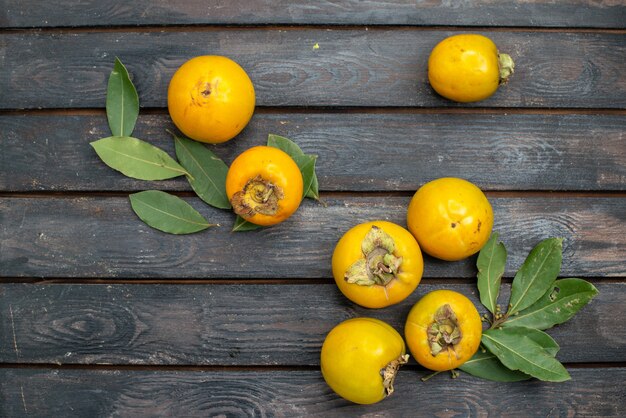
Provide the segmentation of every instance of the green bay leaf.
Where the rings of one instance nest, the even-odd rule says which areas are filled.
[[[312,178],[311,185],[309,188],[309,190],[305,193],[305,197],[310,198],[315,200],[319,200],[320,199],[319,190],[319,182],[316,174],[314,169]]]
[[[232,230],[232,232],[244,232],[258,229],[262,228],[262,226],[246,221],[245,219],[240,216],[237,216],[234,224]]]
[[[484,346],[492,353],[497,356],[504,366],[512,370],[518,370],[541,380],[555,382],[560,382],[570,379],[570,375],[561,363],[557,360],[549,353],[542,346],[527,335],[520,334],[520,329],[513,328],[491,329],[484,332],[481,340]]]
[[[165,152],[158,148],[144,141],[131,137],[108,137],[92,142],[91,145],[102,160],[110,167],[119,171],[129,177],[144,180],[163,180],[183,175],[190,174]]]
[[[499,359],[493,354],[489,352],[483,352],[479,350],[472,358],[459,367],[459,369],[474,376],[489,380],[501,382],[514,382],[526,380],[531,378],[531,376],[516,370],[512,370],[503,365]]]
[[[493,233],[489,240],[481,250],[477,259],[478,277],[477,285],[479,290],[481,303],[492,313],[496,314],[496,308],[501,282],[501,278],[504,273],[505,269],[507,254],[504,244],[498,241],[498,233]]]
[[[269,134],[267,144],[268,146],[280,149],[289,155],[297,164],[302,174],[304,183],[303,196],[317,200],[319,200],[319,182],[315,170],[315,166],[317,155],[309,154],[305,154],[297,144],[288,138],[273,134]]]
[[[552,287],[534,304],[515,315],[510,317],[503,323],[503,327],[518,326],[530,327],[540,329],[548,329],[555,325],[563,323],[572,317],[598,294],[598,290],[590,283],[584,280],[576,278],[567,278],[555,281]]]
[[[109,125],[113,136],[131,136],[139,113],[139,100],[137,92],[129,76],[127,69],[117,57],[113,69],[110,74],[108,82],[106,101],[106,112]]]
[[[561,267],[562,255],[562,239],[554,238],[550,238],[542,241],[532,249],[522,266],[518,271],[513,280],[511,290],[510,306],[508,311],[509,315],[513,315],[535,303],[551,287],[558,276]]]
[[[294,159],[300,170],[303,178],[303,197],[306,197],[310,191],[313,184],[313,180],[315,176],[315,165],[317,156],[311,155],[303,155],[295,158]]]
[[[508,333],[512,335],[517,335],[521,337],[525,336],[529,338],[542,347],[546,352],[548,354],[555,357],[558,352],[560,348],[556,341],[552,337],[546,333],[540,330],[534,328],[524,327],[511,327],[507,329]]]
[[[222,209],[230,209],[231,205],[226,193],[226,177],[228,170],[228,166],[210,150],[205,145],[182,136],[174,135],[176,153],[179,163],[192,175],[186,178],[195,192],[203,201],[212,206]]]
[[[207,222],[205,218],[186,202],[178,197],[158,190],[149,190],[129,195],[132,208],[142,221],[152,227],[161,231],[173,234],[188,234],[201,231],[211,226],[217,226]]]
[[[299,146],[294,142],[288,138],[273,134],[269,134],[267,144],[268,146],[280,149],[285,152],[293,158],[299,156],[305,155]]]

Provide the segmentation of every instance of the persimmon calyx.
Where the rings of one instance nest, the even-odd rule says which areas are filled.
[[[408,362],[409,356],[408,354],[403,354],[396,359],[390,362],[385,368],[381,370],[381,374],[383,379],[383,385],[385,392],[385,396],[390,396],[394,391],[393,384],[396,377],[398,371],[400,367]]]
[[[448,303],[438,309],[434,316],[434,320],[427,330],[427,334],[432,356],[435,356],[445,350],[455,352],[454,347],[461,341],[462,335],[456,315]]]
[[[361,249],[363,257],[359,259],[348,268],[345,273],[344,278],[347,282],[365,286],[378,285],[385,286],[397,277],[402,261],[402,257],[398,257],[393,254],[395,249],[395,243],[392,237],[377,226],[372,227],[361,243]]]
[[[514,69],[515,65],[513,60],[510,55],[498,53],[499,69],[499,76],[500,80],[499,84],[503,84],[507,82],[509,77],[514,73]]]
[[[270,216],[274,215],[278,212],[279,206],[279,202],[284,196],[282,189],[278,186],[264,179],[258,175],[246,183],[242,190],[235,193],[231,199],[231,204],[235,213],[244,218],[249,218],[253,216],[257,213]]]

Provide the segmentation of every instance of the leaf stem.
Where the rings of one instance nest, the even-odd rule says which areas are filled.
[[[441,373],[441,371],[436,371],[426,376],[421,378],[422,381],[425,382],[432,378],[433,377]]]
[[[502,324],[508,320],[509,316],[509,312],[505,313],[495,317],[489,329],[494,329],[499,328]]]

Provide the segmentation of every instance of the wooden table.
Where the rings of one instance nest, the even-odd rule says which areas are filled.
[[[63,1],[6,0],[0,13],[0,363],[0,416],[94,417],[99,416],[626,416],[626,226],[626,65],[626,6],[623,2],[469,1],[446,7],[437,2],[291,1]],[[462,374],[456,381],[443,374],[421,383],[427,372],[412,361],[400,371],[393,397],[367,408],[346,402],[329,390],[319,372],[319,350],[327,331],[344,319],[360,316],[380,317],[401,331],[408,310],[424,293],[441,287],[461,291],[478,305],[475,258],[453,263],[426,258],[424,279],[415,293],[400,305],[380,310],[362,309],[343,298],[331,278],[330,259],[336,241],[349,227],[366,220],[385,219],[404,225],[408,200],[422,183],[443,176],[464,177],[485,190],[495,210],[495,227],[508,249],[506,286],[530,249],[544,237],[564,237],[563,277],[582,277],[594,283],[601,293],[571,321],[549,331],[561,346],[558,358],[567,366],[573,380],[555,385],[534,380],[501,385]],[[175,69],[190,57],[206,54],[226,55],[238,61],[249,73],[257,91],[257,108],[251,123],[237,139],[212,149],[228,163],[247,147],[264,143],[270,132],[291,138],[307,152],[317,154],[322,204],[309,200],[284,224],[255,232],[231,233],[233,214],[202,204],[182,178],[161,182],[132,181],[102,164],[88,143],[109,134],[104,108],[107,80],[116,55],[126,64],[136,85],[142,107],[134,136],[147,140],[174,155],[166,103],[167,84]],[[427,54],[440,39],[460,31],[487,34],[517,61],[516,74],[490,99],[471,105],[454,104],[437,96],[427,84]],[[182,196],[218,227],[189,236],[170,236],[147,227],[132,213],[127,195],[132,192],[156,188]]]

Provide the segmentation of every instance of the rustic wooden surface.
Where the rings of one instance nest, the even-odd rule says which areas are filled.
[[[626,177],[626,155],[623,151],[624,117],[614,112],[589,114],[543,110],[512,114],[491,109],[474,111],[455,110],[450,113],[436,109],[429,111],[413,110],[376,112],[352,111],[288,113],[260,109],[235,143],[213,148],[215,152],[228,163],[250,146],[263,144],[269,132],[279,132],[288,137],[297,137],[298,143],[306,152],[318,154],[318,175],[325,191],[372,191],[413,193],[423,182],[443,176],[460,176],[480,184],[487,191],[537,190],[552,191],[621,191]],[[175,191],[191,191],[187,182],[180,179],[150,184],[125,177],[101,163],[91,147],[85,147],[86,138],[102,138],[110,133],[105,114],[45,114],[21,113],[0,115],[0,130],[7,133],[3,140],[3,164],[0,168],[0,187],[5,191],[23,192],[46,191],[111,191],[126,192],[150,187]],[[150,138],[151,142],[174,155],[174,143],[165,129],[175,129],[165,111],[156,114],[140,115],[134,134],[137,138]],[[392,160],[393,164],[380,165],[383,158]]]
[[[4,412],[10,416],[42,415],[47,416],[115,416],[134,417],[157,416],[278,416],[293,417],[400,416],[545,416],[550,417],[573,416],[623,416],[625,399],[623,386],[610,382],[622,382],[626,377],[626,368],[571,368],[572,380],[558,385],[547,385],[534,381],[509,384],[496,384],[464,375],[460,380],[426,384],[420,382],[421,374],[407,368],[400,371],[396,384],[395,400],[366,407],[348,403],[335,396],[320,377],[318,369],[252,369],[244,371],[225,369],[138,370],[84,369],[0,369],[0,388],[5,395]],[[446,399],[445,406],[434,400]]]
[[[408,25],[467,26],[509,26],[623,28],[626,14],[619,1],[573,1],[568,4],[557,4],[549,0],[537,0],[530,2],[506,0],[495,2],[467,1],[456,4],[452,3],[425,1],[372,1],[348,0],[312,3],[306,0],[219,0],[211,2],[176,0],[137,0],[131,5],[121,0],[111,0],[105,3],[97,0],[78,1],[66,0],[61,4],[74,13],[63,13],[58,10],[58,3],[41,3],[34,0],[22,0],[18,3],[10,3],[3,9],[2,22],[7,28],[97,26],[142,25],[233,24],[237,25],[272,24]]]
[[[131,278],[278,279],[331,279],[331,257],[334,246],[342,234],[357,223],[375,219],[384,219],[406,225],[406,209],[411,197],[383,195],[364,196],[348,195],[323,196],[326,206],[307,200],[286,224],[247,234],[229,232],[234,221],[232,213],[208,207],[197,198],[187,200],[210,220],[222,225],[199,234],[184,236],[165,235],[138,221],[131,209],[127,197],[107,196],[92,197],[20,195],[0,199],[4,225],[0,233],[3,244],[2,261],[5,274],[16,277],[87,278],[127,279]],[[544,237],[564,237],[562,275],[598,278],[622,276],[626,255],[626,236],[623,232],[625,199],[617,196],[582,195],[565,197],[560,194],[555,196],[515,194],[510,196],[492,196],[496,231],[500,232],[509,252],[507,274],[512,277],[532,247]],[[475,258],[452,263],[429,258],[423,275],[428,278],[476,278]]]
[[[87,364],[277,366],[316,366],[319,361],[320,342],[334,325],[353,316],[372,316],[372,311],[351,304],[336,292],[334,284],[313,283],[291,284],[232,284],[212,285],[192,284],[185,286],[158,283],[144,286],[132,285],[84,284],[69,286],[62,284],[7,284],[0,296],[0,314],[14,320],[4,322],[0,331],[4,341],[16,334],[15,344],[4,344],[0,349],[0,361],[9,363],[18,360],[25,363],[58,364]],[[603,317],[625,317],[626,307],[622,302],[626,296],[626,284],[598,283],[599,295],[585,312],[550,332],[555,339],[563,342],[558,358],[569,363],[626,362],[626,353],[623,349],[626,339],[624,333],[616,333],[611,325],[596,322]],[[447,287],[450,283],[424,284],[407,302],[375,312],[376,316],[400,330],[411,306],[415,303],[422,293]],[[469,297],[480,307],[474,284],[454,283],[454,288]],[[187,321],[189,326],[180,328],[181,321]]]
[[[357,29],[347,28],[238,28],[212,28],[175,28],[119,29],[111,32],[103,29],[46,31],[20,31],[4,35],[6,57],[0,89],[12,92],[0,98],[0,108],[53,108],[80,107],[101,108],[106,96],[106,81],[115,56],[120,57],[134,77],[144,107],[165,107],[167,85],[175,70],[190,57],[208,53],[229,55],[245,68],[254,82],[258,106],[356,106],[483,107],[626,108],[626,84],[623,79],[623,61],[626,51],[622,32],[574,31],[537,32],[530,29],[480,31],[494,40],[500,50],[517,58],[516,82],[507,83],[498,94],[482,102],[471,105],[456,105],[436,95],[424,77],[430,50],[441,39],[458,31],[424,29],[417,27]]]
[[[0,417],[204,416],[626,416],[626,327],[619,321],[626,315],[626,76],[626,5],[618,1],[383,2],[348,0],[327,2],[291,1],[75,1],[44,2],[7,0],[0,11],[0,320]],[[428,373],[412,361],[400,372],[393,397],[370,407],[352,405],[333,394],[319,373],[319,350],[325,334],[339,321],[356,316],[379,317],[401,331],[410,306],[427,291],[446,287],[467,294],[478,306],[475,258],[450,264],[427,257],[422,285],[404,303],[382,310],[368,310],[348,302],[333,284],[329,262],[337,239],[354,223],[383,218],[404,225],[408,200],[421,183],[443,176],[465,177],[485,190],[495,209],[495,228],[509,249],[504,291],[529,250],[543,237],[564,237],[563,277],[582,277],[595,284],[601,293],[571,321],[550,331],[561,347],[558,357],[573,375],[570,382],[555,384],[534,381],[499,385],[463,374],[455,381],[442,374],[423,384],[419,379]],[[251,123],[236,140],[213,148],[227,163],[247,147],[263,143],[270,132],[293,138],[307,153],[317,153],[322,204],[307,200],[292,219],[278,226],[249,233],[230,233],[233,214],[208,207],[195,198],[184,178],[154,183],[128,179],[101,163],[88,143],[109,134],[104,107],[107,79],[116,55],[126,64],[137,87],[142,107],[135,134],[173,154],[173,144],[165,129],[174,129],[165,107],[167,82],[177,67],[189,57],[205,53],[234,57],[249,72],[257,92],[257,108]],[[426,62],[431,48],[443,37],[464,31],[486,34],[517,61],[516,74],[490,99],[471,105],[454,104],[435,95],[426,81]],[[151,229],[136,219],[128,202],[128,193],[154,188],[179,194],[220,227],[189,236],[170,236]]]

